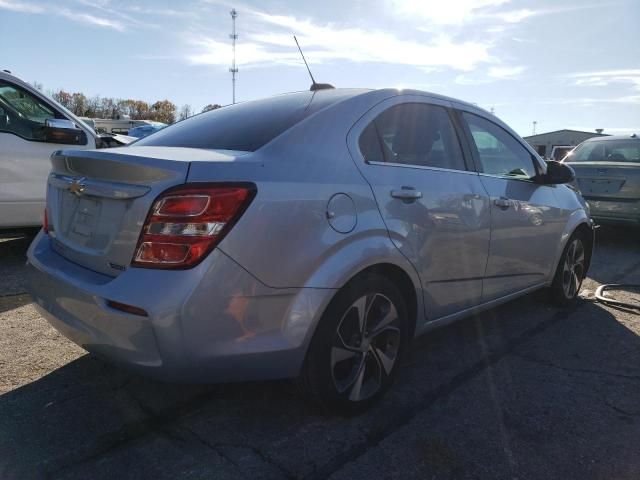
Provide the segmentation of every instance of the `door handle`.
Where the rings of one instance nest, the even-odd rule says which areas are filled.
[[[511,206],[511,202],[508,198],[502,197],[501,197],[494,200],[494,204],[500,208],[503,209],[507,209]]]
[[[398,189],[392,190],[390,194],[394,198],[401,199],[405,201],[414,201],[423,197],[422,192],[416,190],[412,188],[403,187],[402,189]]]

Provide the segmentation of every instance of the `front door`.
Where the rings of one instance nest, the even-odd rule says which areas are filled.
[[[467,169],[460,142],[452,123],[447,103],[422,97],[403,96],[391,99],[370,111],[354,128],[356,139],[350,146],[356,162],[372,188],[380,210],[393,242],[415,267],[421,279],[427,318],[433,320],[455,313],[481,303],[482,280],[488,256],[490,223],[488,198],[477,173]]]
[[[40,98],[23,88],[5,80],[0,80],[0,227],[37,226],[41,224],[44,208],[47,177],[51,168],[50,157],[53,152],[66,147],[80,149],[94,146],[64,145],[45,142],[45,119],[67,118]]]
[[[538,173],[535,159],[526,147],[505,129],[481,116],[466,112],[462,115],[480,175],[481,181],[491,199],[491,239],[490,252],[483,287],[483,302],[489,301],[545,282],[554,268],[555,256],[566,221],[562,208],[558,208],[555,194],[556,186],[536,183],[535,178]]]

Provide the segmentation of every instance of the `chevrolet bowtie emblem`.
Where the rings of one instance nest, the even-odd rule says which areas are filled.
[[[82,195],[82,194],[87,186],[82,182],[86,179],[84,178],[80,178],[78,179],[74,179],[70,185],[69,186],[69,191],[74,194],[78,196]]]

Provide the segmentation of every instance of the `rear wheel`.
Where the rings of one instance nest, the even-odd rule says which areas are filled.
[[[396,374],[407,338],[407,310],[404,299],[393,283],[380,275],[368,275],[352,282],[339,292],[325,312],[310,345],[301,381],[305,389],[323,409],[349,415],[363,411],[381,397],[391,384]]]
[[[553,302],[564,307],[572,302],[578,296],[586,271],[586,257],[585,242],[583,236],[575,232],[570,238],[566,245],[555,275],[553,283],[550,289]]]

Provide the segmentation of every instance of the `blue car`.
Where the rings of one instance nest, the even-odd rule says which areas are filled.
[[[149,125],[144,125],[133,128],[129,130],[127,135],[132,137],[141,138],[145,137],[162,129],[168,125],[161,123],[157,124]]]

